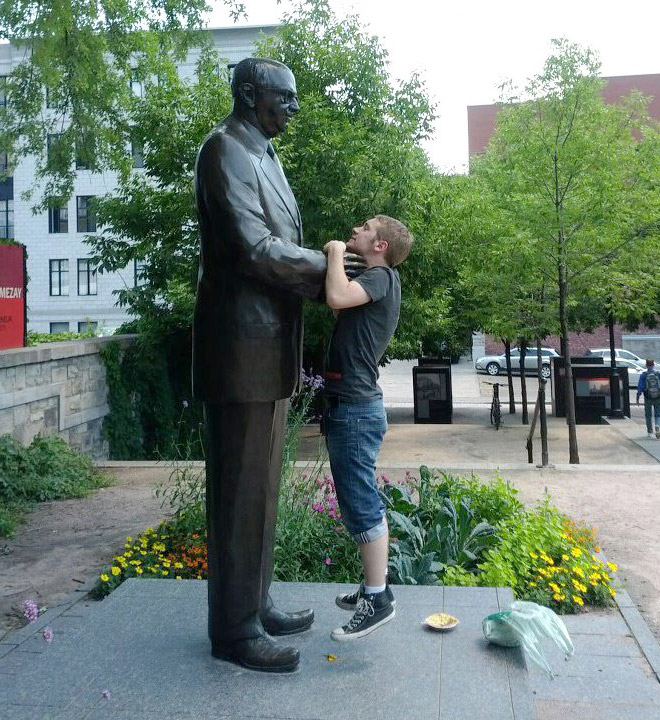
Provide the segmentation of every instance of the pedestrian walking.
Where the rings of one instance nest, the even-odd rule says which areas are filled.
[[[655,366],[654,359],[648,358],[646,361],[646,371],[642,373],[639,379],[638,384],[636,400],[638,406],[640,403],[640,396],[643,394],[648,439],[660,439],[660,374],[656,371]],[[655,421],[655,435],[654,433],[653,418]]]

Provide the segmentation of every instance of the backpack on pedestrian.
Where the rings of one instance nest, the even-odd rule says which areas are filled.
[[[646,379],[646,396],[648,399],[655,400],[660,398],[660,378],[656,372],[652,371],[648,371]]]

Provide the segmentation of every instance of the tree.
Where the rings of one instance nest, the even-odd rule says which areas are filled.
[[[437,175],[417,143],[429,132],[433,112],[421,82],[414,76],[398,88],[392,87],[386,68],[386,55],[375,38],[368,36],[356,18],[337,19],[323,1],[305,3],[286,19],[278,36],[265,42],[257,52],[287,62],[296,76],[302,113],[277,142],[279,154],[301,208],[306,245],[320,249],[330,238],[348,238],[352,226],[380,212],[403,220],[417,237],[413,252],[401,269],[404,294],[399,329],[387,357],[412,357],[463,330],[449,312],[461,292],[453,288],[457,271],[444,239],[450,228],[443,213],[457,195],[451,182]],[[213,52],[203,53],[195,80],[184,82],[176,74],[172,61],[161,57],[161,76],[158,82],[145,81],[144,97],[129,117],[136,137],[145,143],[145,177],[130,175],[120,179],[118,192],[100,201],[98,214],[102,232],[89,238],[101,271],[119,270],[135,259],[143,264],[143,286],[121,290],[118,301],[143,320],[141,325],[163,335],[169,329],[190,329],[197,268],[198,245],[192,179],[195,154],[207,131],[230,110],[229,88],[213,72]],[[306,319],[306,348],[308,360],[320,368],[324,341],[330,337],[331,315],[324,306],[308,305]]]
[[[585,300],[593,303],[585,288],[600,284],[609,287],[612,276],[611,265],[617,257],[625,264],[638,249],[636,241],[642,230],[656,237],[658,213],[656,194],[649,191],[659,176],[658,158],[640,149],[639,137],[654,136],[655,130],[645,110],[645,99],[635,93],[615,106],[603,103],[602,82],[598,76],[599,65],[592,52],[561,40],[553,41],[556,53],[547,59],[543,73],[530,80],[523,98],[512,94],[498,116],[498,125],[486,154],[475,163],[474,171],[489,186],[498,206],[511,219],[517,237],[532,248],[529,267],[544,283],[548,298],[554,295],[565,363],[567,421],[569,429],[569,462],[579,463],[569,338],[570,316],[579,317]]]
[[[163,58],[184,58],[190,46],[204,42],[204,37],[196,31],[201,28],[204,14],[210,9],[205,0],[145,0],[136,3],[129,0],[73,1],[0,0],[0,39],[11,40],[23,54],[23,59],[7,78],[7,90],[10,100],[6,108],[0,108],[0,150],[7,152],[11,161],[9,173],[22,156],[36,157],[36,180],[42,182],[30,192],[41,191],[39,207],[44,208],[52,201],[66,199],[72,194],[76,159],[93,171],[113,170],[127,181],[132,163],[126,149],[132,138],[131,115],[140,102],[130,85],[145,83],[163,72]],[[235,18],[245,13],[243,5],[235,0],[226,0]]]

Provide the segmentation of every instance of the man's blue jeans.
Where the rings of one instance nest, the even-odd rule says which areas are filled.
[[[384,506],[380,497],[376,481],[376,463],[387,427],[387,419],[382,398],[373,401],[351,404],[334,399],[325,412],[325,433],[331,468],[343,523],[355,541],[362,544],[375,541],[387,532]]]
[[[653,433],[654,431],[652,420],[652,415],[655,415],[655,425],[660,427],[660,398],[655,399],[645,398],[644,399],[645,414],[647,429],[647,433]]]

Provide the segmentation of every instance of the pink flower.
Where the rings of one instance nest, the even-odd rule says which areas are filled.
[[[322,503],[313,503],[312,507],[313,511],[317,513],[321,513],[324,511],[324,507]]]
[[[43,635],[44,641],[48,644],[52,643],[53,636],[53,632],[50,626],[46,626],[43,631]]]
[[[326,556],[325,561],[324,561],[326,566],[330,566],[332,564],[331,559],[329,556]]]
[[[35,601],[30,599],[28,599],[23,602],[23,614],[26,619],[30,623],[37,619],[39,612],[38,607]]]
[[[330,508],[328,512],[328,515],[332,520],[336,520],[336,513],[334,509],[335,508]]]

